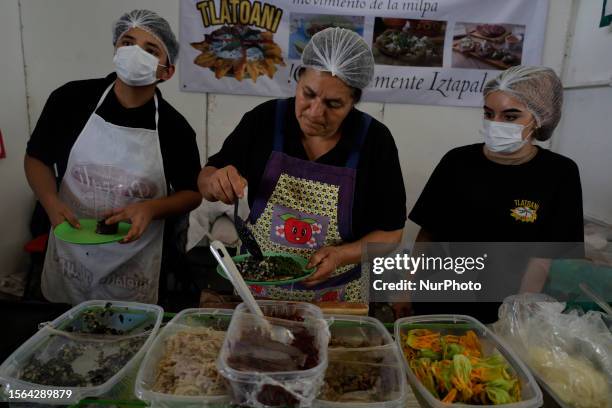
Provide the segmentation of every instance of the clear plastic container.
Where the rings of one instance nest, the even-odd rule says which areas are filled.
[[[399,319],[395,323],[395,338],[399,348],[403,352],[401,340],[403,334],[412,329],[427,329],[439,332],[443,335],[463,335],[469,330],[473,330],[478,337],[482,347],[483,356],[487,357],[492,355],[499,354],[506,360],[510,367],[511,373],[519,379],[521,387],[521,395],[522,401],[515,403],[496,405],[506,408],[534,408],[542,406],[543,402],[542,393],[535,379],[522,361],[511,351],[509,347],[490,330],[477,320],[469,316],[457,315],[424,315]],[[422,406],[440,408],[446,407],[450,405],[442,402],[429,392],[425,386],[419,381],[414,373],[410,368],[407,359],[403,358],[409,382]],[[464,407],[487,406],[460,403],[453,403],[452,407]]]
[[[266,322],[286,328],[291,331],[295,338],[290,346],[270,340],[269,325],[261,319],[248,312],[245,304],[240,304],[234,312],[217,364],[218,370],[228,383],[232,400],[235,404],[258,408],[283,406],[310,407],[320,390],[328,363],[327,346],[329,339],[329,331],[320,309],[314,305],[302,303],[267,301],[259,301],[259,305],[266,316]],[[305,321],[293,321],[280,319],[289,316],[298,316]]]
[[[50,323],[45,325],[0,365],[0,382],[5,383],[5,394],[9,394],[11,390],[32,391],[28,396],[19,401],[56,405],[73,404],[87,397],[100,397],[116,399],[133,397],[133,383],[139,363],[150,346],[161,324],[163,312],[160,306],[130,302],[93,300],[82,303],[69,310]],[[64,383],[52,386],[35,383],[23,378],[48,378],[48,374],[42,374],[41,363],[48,372],[51,365],[57,366],[53,361],[57,361],[69,368],[60,370],[66,374],[58,382]],[[110,329],[121,331],[121,334],[82,334],[83,329],[90,331],[95,327],[89,318],[96,315],[96,322],[103,320],[102,324]],[[96,370],[95,374],[90,374],[90,370]]]
[[[349,349],[383,346],[395,343],[390,333],[380,321],[374,318],[365,316],[343,315],[326,315],[326,319],[330,322],[330,349],[345,348],[351,348]]]
[[[403,358],[397,346],[390,334],[381,322],[371,317],[333,315],[328,317],[331,336],[328,351],[329,362],[322,391],[313,406],[323,408],[371,407],[382,408],[405,407],[409,392],[404,371]]]
[[[177,408],[198,407],[219,407],[229,405],[230,398],[227,392],[223,395],[198,396],[192,395],[179,395],[154,391],[159,371],[159,364],[166,354],[166,343],[169,338],[173,338],[179,333],[189,332],[203,328],[210,328],[220,331],[227,331],[234,310],[226,309],[186,309],[177,314],[161,331],[153,343],[139,370],[136,382],[136,396],[147,403],[152,407]],[[211,364],[216,364],[216,355]],[[185,368],[180,371],[189,370],[189,366]],[[193,373],[197,376],[201,373]]]

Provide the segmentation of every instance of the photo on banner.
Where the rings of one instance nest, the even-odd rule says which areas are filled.
[[[374,35],[371,47],[377,65],[384,65],[434,67],[442,67],[447,23],[442,21],[375,17]]]
[[[288,51],[289,59],[300,60],[302,51],[313,35],[329,27],[339,27],[353,31],[363,37],[365,17],[361,16],[327,15],[323,14],[312,14],[290,13],[290,33]]]
[[[453,54],[452,67],[470,69],[497,69],[504,70],[517,65],[521,65],[523,50],[523,41],[525,34],[525,26],[508,24],[483,24],[456,23],[453,38]]]
[[[182,91],[279,97],[289,97],[294,95],[303,50],[313,35],[331,26],[355,31],[371,47],[375,62],[374,78],[363,93],[363,101],[456,106],[477,106],[481,105],[483,85],[500,71],[516,65],[541,65],[549,0],[506,0],[503,7],[489,0],[419,1],[401,0],[180,0],[180,36],[181,48],[179,71]]]

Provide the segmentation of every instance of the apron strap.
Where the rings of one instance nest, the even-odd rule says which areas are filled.
[[[155,130],[158,131],[158,125],[159,113],[158,106],[157,89],[154,93],[155,114]]]
[[[346,168],[356,169],[359,161],[361,148],[364,142],[367,135],[372,118],[368,113],[361,112],[360,125],[358,128],[359,133],[358,134],[352,149],[348,157],[346,164]]]
[[[101,105],[110,91],[114,85],[113,81],[106,89],[99,100],[94,111],[95,112]],[[159,120],[158,103],[157,92],[154,93],[155,115],[155,129],[157,132],[158,128],[158,118]]]
[[[114,84],[114,82],[108,86],[102,95],[97,104],[95,110],[94,108],[94,112],[99,108],[108,94],[109,92],[112,88]]]
[[[288,103],[287,99],[278,99],[276,102],[275,127],[274,128],[273,151],[283,152],[284,140],[284,131],[285,117]]]

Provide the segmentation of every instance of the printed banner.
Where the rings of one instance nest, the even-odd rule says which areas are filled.
[[[362,98],[367,101],[467,106],[479,106],[482,102],[481,93],[485,83],[500,71],[515,65],[536,65],[541,63],[549,0],[446,0],[442,1],[366,0],[180,0],[180,79],[182,89],[186,91],[285,97],[293,95],[302,51],[312,35],[328,27],[341,27],[355,31],[371,46],[376,65],[374,77]]]

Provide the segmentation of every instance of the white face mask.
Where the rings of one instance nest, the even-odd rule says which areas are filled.
[[[123,46],[118,48],[113,59],[118,77],[126,84],[132,86],[146,86],[155,83],[157,80],[156,74],[158,65],[165,67],[164,65],[159,64],[159,59],[147,52],[137,45]]]
[[[501,122],[497,122],[484,119],[480,134],[483,136],[485,144],[490,151],[500,153],[512,153],[517,151],[525,145],[529,141],[529,137],[523,139],[522,134],[526,126],[517,124]]]

